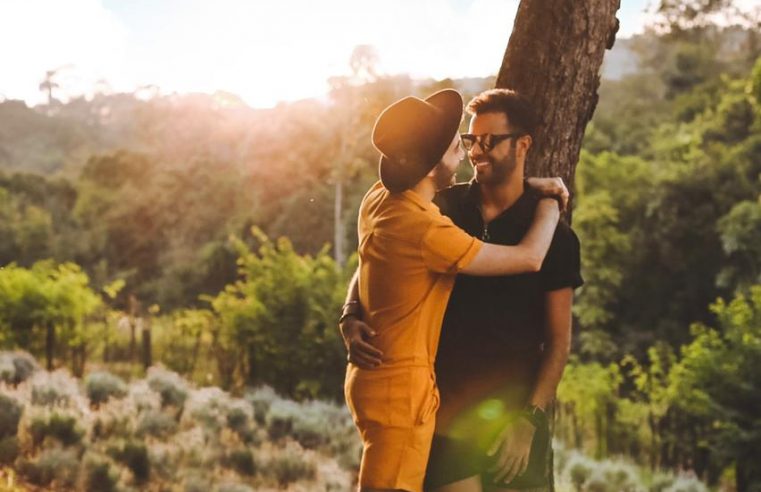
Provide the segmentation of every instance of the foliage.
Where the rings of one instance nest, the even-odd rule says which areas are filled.
[[[232,384],[235,375],[244,375],[249,383],[270,383],[278,390],[290,396],[305,397],[324,396],[339,397],[343,375],[342,343],[335,327],[335,315],[340,307],[346,278],[324,250],[314,257],[298,255],[288,240],[271,241],[257,231],[253,231],[261,243],[258,254],[249,250],[242,241],[238,241],[241,280],[229,286],[210,302],[220,321],[219,332],[215,334],[218,361],[225,367],[219,371],[228,385]]]
[[[130,441],[118,446],[111,446],[107,453],[115,460],[124,464],[132,473],[136,483],[141,484],[149,480],[150,476],[150,462],[148,454],[148,449],[144,443]]]
[[[13,385],[17,385],[29,378],[33,373],[39,369],[36,360],[30,354],[20,351],[12,352],[4,351],[0,353],[0,381]]]
[[[749,285],[761,283],[761,195],[758,202],[747,200],[738,203],[724,216],[717,223],[724,252],[728,257],[725,265],[719,275],[719,282],[724,285],[731,285],[746,289]]]
[[[0,269],[0,340],[7,345],[21,347],[37,353],[42,352],[43,346],[36,340],[45,340],[44,349],[48,359],[48,368],[52,367],[55,346],[54,342],[75,350],[80,356],[88,340],[94,333],[89,319],[101,306],[101,298],[89,287],[89,278],[78,265],[72,263],[56,264],[51,261],[38,261],[29,270],[12,264]],[[78,374],[83,371],[84,361],[72,357],[72,366]]]
[[[14,437],[17,432],[19,421],[21,417],[23,409],[22,405],[14,398],[8,395],[0,394],[0,439],[4,439],[8,437]]]
[[[178,374],[158,367],[153,367],[148,370],[147,383],[151,389],[160,395],[162,407],[172,406],[176,408],[182,408],[188,395],[187,382],[182,379]]]
[[[759,362],[761,358],[761,285],[752,286],[747,295],[739,294],[730,302],[719,300],[711,306],[717,317],[719,328],[715,329],[700,325],[693,326],[694,340],[682,348],[682,359],[674,372],[674,384],[679,396],[674,401],[688,413],[710,418],[714,423],[708,436],[718,455],[728,457],[737,463],[738,485],[757,483],[761,477],[761,471],[756,467],[755,450],[761,443],[761,433],[757,425],[757,417],[761,411],[761,383]]]
[[[121,398],[127,394],[127,387],[122,379],[114,375],[104,371],[89,373],[84,382],[88,398],[93,405],[98,405],[107,401],[111,398]]]
[[[117,490],[118,478],[116,470],[108,459],[94,453],[86,455],[83,462],[82,482],[83,490],[90,492],[109,492]]]
[[[63,407],[76,403],[79,393],[78,382],[63,370],[59,370],[51,373],[45,372],[37,372],[30,378],[28,386],[31,390],[31,402],[35,405],[51,407]]]
[[[316,465],[305,457],[300,445],[293,443],[289,443],[286,447],[276,452],[267,462],[266,469],[266,473],[270,474],[275,477],[281,486],[285,486],[296,481],[315,478],[316,472]]]
[[[45,410],[36,413],[30,417],[29,430],[32,441],[35,446],[39,446],[49,439],[55,440],[64,446],[71,446],[79,443],[82,439],[85,432],[81,425],[77,416],[67,412]]]
[[[489,79],[413,82],[408,76],[382,77],[375,70],[372,49],[357,49],[350,76],[332,78],[329,101],[303,101],[255,111],[231,95],[156,96],[147,100],[131,94],[98,94],[50,107],[29,108],[16,101],[0,102],[0,167],[0,226],[0,347],[26,352],[0,352],[0,374],[7,429],[0,443],[4,463],[38,463],[38,481],[60,480],[44,470],[63,440],[72,443],[59,457],[87,448],[88,471],[77,471],[77,487],[140,488],[139,479],[159,488],[181,483],[188,490],[277,486],[294,478],[329,487],[315,456],[328,456],[346,470],[357,469],[358,440],[344,407],[315,400],[340,401],[345,361],[335,323],[350,265],[337,265],[330,257],[330,243],[341,224],[349,251],[355,247],[356,206],[376,176],[376,153],[368,139],[376,115],[388,102],[411,93],[421,95],[446,86],[459,87],[467,97],[492,83]],[[587,132],[575,182],[573,225],[581,240],[584,284],[575,301],[575,350],[559,389],[556,435],[598,459],[572,455],[559,468],[577,488],[627,488],[636,483],[654,490],[701,488],[667,469],[693,469],[705,482],[735,481],[738,490],[748,490],[758,471],[749,450],[758,445],[755,351],[755,289],[761,274],[759,187],[761,176],[761,46],[756,30],[710,25],[713,14],[726,11],[727,1],[679,0],[658,3],[661,25],[628,41],[637,65],[619,80],[602,80],[597,107]],[[41,372],[26,351],[54,368],[69,365],[77,376],[86,375],[86,363],[132,381],[128,385],[99,372],[88,375],[83,389],[73,378]],[[621,453],[652,470],[633,481],[628,467],[604,460]],[[288,456],[306,456],[316,472],[298,468]],[[219,389],[197,389],[185,380],[233,391],[240,399]],[[148,370],[147,354],[166,368]],[[150,473],[128,471],[133,464],[139,471],[147,456]],[[333,222],[333,206],[338,206],[339,225]],[[732,299],[709,308],[716,298]]]
[[[76,451],[72,449],[52,448],[53,449],[44,450],[37,459],[32,461],[24,460],[20,465],[20,471],[31,483],[42,486],[50,485],[53,481],[59,487],[72,487],[75,483],[78,471],[79,463],[78,457]]]
[[[149,411],[142,414],[137,425],[136,434],[141,437],[150,436],[158,438],[164,438],[176,432],[178,425],[174,417],[163,412],[159,411]]]
[[[42,371],[16,387],[0,386],[0,404],[5,434],[0,439],[0,461],[17,469],[26,482],[56,490],[158,490],[173,484],[181,484],[187,490],[219,490],[225,487],[244,487],[272,489],[292,485],[302,490],[345,490],[351,487],[360,444],[348,410],[334,403],[311,401],[302,403],[286,400],[270,390],[251,391],[250,398],[238,398],[217,388],[197,388],[175,375],[158,370],[149,370],[146,378],[129,383],[123,398],[111,398],[96,406],[88,404],[86,384],[71,386],[67,399],[32,400],[32,387],[41,381],[66,380],[62,371],[52,374]],[[270,422],[282,415],[276,408],[290,408],[288,429],[275,442],[266,440],[266,431],[254,419],[254,403],[267,393],[270,404],[263,409],[263,421]],[[162,407],[162,394],[168,386],[182,388],[187,396]],[[157,376],[171,384],[155,385]],[[309,443],[309,450],[300,445],[299,441]],[[12,422],[20,420],[17,433]],[[350,448],[353,460],[346,459]]]

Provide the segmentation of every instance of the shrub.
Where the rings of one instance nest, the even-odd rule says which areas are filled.
[[[237,400],[227,411],[226,420],[227,427],[239,435],[243,441],[250,444],[256,442],[255,422],[251,408],[245,403]]]
[[[42,486],[46,486],[55,481],[57,485],[70,487],[74,485],[78,472],[79,462],[76,451],[70,449],[53,448],[43,451],[36,460],[32,461],[24,460],[19,467],[21,473],[31,483]]]
[[[570,452],[565,470],[571,483],[579,490],[587,481],[591,475],[596,465],[588,458],[576,452]]]
[[[701,482],[697,478],[691,477],[677,477],[674,481],[668,488],[664,489],[664,492],[708,492],[709,489]]]
[[[13,463],[19,454],[19,446],[17,437],[13,436],[0,438],[0,465],[8,465]]]
[[[17,385],[25,381],[35,372],[40,369],[37,362],[31,355],[26,352],[20,351],[5,351],[0,353],[0,381],[4,382],[11,385]]]
[[[311,401],[301,405],[301,411],[294,416],[292,433],[294,438],[304,447],[308,449],[313,449],[332,442],[336,432],[342,429],[341,420],[336,406],[322,401]]]
[[[85,378],[85,387],[88,398],[92,404],[99,405],[109,400],[109,398],[123,398],[127,393],[127,386],[121,378],[105,371],[100,371],[91,373]]]
[[[676,478],[673,474],[661,472],[656,472],[652,477],[649,488],[650,492],[663,492],[674,484]]]
[[[278,440],[292,434],[294,420],[297,419],[301,410],[298,403],[288,400],[282,400],[278,399],[271,403],[265,418],[265,422],[269,437],[273,440]]]
[[[640,482],[636,471],[633,465],[619,461],[605,461],[597,463],[595,469],[584,485],[586,490],[590,492],[638,492],[644,488]]]
[[[14,436],[17,434],[19,421],[23,411],[22,405],[14,398],[0,392],[0,438],[4,438]]]
[[[249,486],[244,484],[234,483],[228,483],[219,485],[218,492],[256,492]]]
[[[109,447],[108,453],[112,458],[126,466],[132,473],[136,483],[141,484],[149,480],[151,467],[147,448],[145,444],[131,441],[120,445],[113,445]]]
[[[76,416],[70,414],[57,411],[50,412],[42,412],[35,415],[31,418],[29,426],[29,432],[32,438],[33,446],[38,446],[47,439],[54,439],[60,442],[64,446],[69,446],[79,443],[84,435],[84,431],[80,425]]]
[[[230,397],[227,393],[215,387],[210,387],[191,392],[186,402],[183,418],[186,422],[192,419],[200,423],[203,427],[208,438],[216,439],[224,428],[228,428],[239,436],[244,443],[255,443],[256,435],[252,408],[246,401]]]
[[[225,465],[228,467],[233,469],[240,474],[252,476],[256,473],[257,469],[252,452],[246,448],[232,450],[225,458]]]
[[[319,401],[311,401],[301,404],[288,400],[277,399],[272,402],[265,419],[268,435],[273,441],[289,436],[296,440],[301,446],[307,449],[321,448],[329,451],[338,458],[340,465],[348,470],[358,467],[361,445],[349,413],[346,409],[335,404]]]
[[[137,413],[136,409],[128,401],[122,400],[112,400],[100,406],[93,422],[91,437],[93,441],[114,437],[127,438],[132,435],[135,424],[133,415]]]
[[[274,401],[280,401],[280,399],[272,388],[268,386],[262,386],[247,392],[244,397],[252,407],[254,413],[254,417],[257,423],[261,425],[265,424],[267,415],[269,412],[270,407]]]
[[[157,367],[151,367],[148,372],[147,382],[151,389],[160,395],[162,407],[171,406],[178,408],[182,408],[188,395],[188,389],[187,382],[176,373]]]
[[[228,395],[220,389],[216,387],[208,387],[191,392],[186,402],[184,415],[196,420],[207,429],[217,432],[225,425],[227,411],[230,404],[230,399]]]
[[[34,405],[47,406],[66,406],[75,401],[79,396],[79,389],[76,380],[63,370],[50,373],[43,371],[37,372],[30,378],[29,382],[31,386],[31,403]]]
[[[264,473],[275,478],[281,486],[285,486],[291,483],[301,480],[310,480],[315,478],[316,474],[316,467],[314,463],[305,459],[305,455],[303,449],[296,443],[291,442],[284,448],[273,451],[273,455],[268,461]]]
[[[181,475],[184,475],[183,484],[183,492],[208,492],[212,490],[212,485],[211,481],[204,477],[204,473],[196,470],[186,471]]]
[[[117,490],[118,474],[110,461],[105,457],[93,454],[87,454],[84,460],[81,481],[81,489],[87,492],[113,492]]]
[[[148,383],[145,381],[137,381],[129,385],[129,393],[128,397],[129,401],[134,407],[137,412],[141,412],[153,410],[159,410],[161,407],[161,396],[152,390]]]
[[[141,415],[136,432],[138,436],[142,436],[149,435],[155,437],[165,437],[174,433],[177,429],[177,422],[173,417],[160,411],[148,411]]]

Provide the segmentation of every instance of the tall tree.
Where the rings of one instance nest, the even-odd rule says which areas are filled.
[[[344,186],[352,170],[350,161],[355,157],[357,152],[356,145],[359,136],[365,129],[359,126],[360,120],[361,103],[360,99],[362,88],[377,80],[377,72],[378,56],[375,48],[370,45],[359,45],[354,48],[348,63],[352,74],[348,77],[335,77],[330,80],[332,87],[332,97],[334,101],[340,127],[338,152],[333,172],[335,190],[334,205],[334,259],[340,267],[346,263],[344,217]]]
[[[560,176],[572,186],[586,125],[591,119],[598,100],[597,92],[600,82],[600,70],[605,50],[613,46],[619,23],[615,15],[620,5],[620,0],[521,0],[514,25],[497,79],[496,87],[515,89],[532,101],[542,121],[527,159],[527,175],[549,175]]]
[[[542,124],[536,136],[527,160],[527,175],[553,175],[563,177],[567,183],[572,184],[586,125],[590,121],[598,100],[597,92],[600,81],[600,70],[605,50],[613,46],[618,27],[615,15],[620,5],[620,0],[521,0],[514,25],[496,84],[497,88],[512,88],[528,97],[534,104],[541,117]]]
[[[55,80],[59,73],[71,67],[71,65],[65,65],[54,69],[46,71],[45,78],[39,83],[39,90],[46,93],[48,106],[52,105],[52,104],[55,99],[53,96],[53,90],[60,88],[60,84]]]

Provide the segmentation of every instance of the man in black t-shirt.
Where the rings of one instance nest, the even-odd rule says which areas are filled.
[[[570,349],[572,290],[581,285],[578,239],[568,225],[560,222],[540,272],[506,277],[480,278],[458,275],[445,315],[436,362],[436,372],[441,398],[436,431],[429,460],[426,481],[426,490],[469,491],[552,490],[551,464],[552,454],[548,415]],[[500,244],[517,244],[530,226],[537,199],[524,182],[524,162],[537,121],[529,102],[513,91],[497,89],[483,93],[472,100],[467,109],[473,116],[468,134],[461,136],[474,170],[474,179],[469,183],[459,184],[438,193],[435,202],[455,224],[484,241]],[[367,348],[358,358],[368,361],[380,356],[367,345],[354,345],[358,351]],[[344,323],[357,323],[355,330],[370,330],[358,320],[346,319]]]

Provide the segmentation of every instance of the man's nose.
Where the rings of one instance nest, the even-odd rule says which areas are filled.
[[[468,152],[468,155],[471,160],[474,160],[483,155],[483,152],[480,145],[476,142],[470,149]]]

